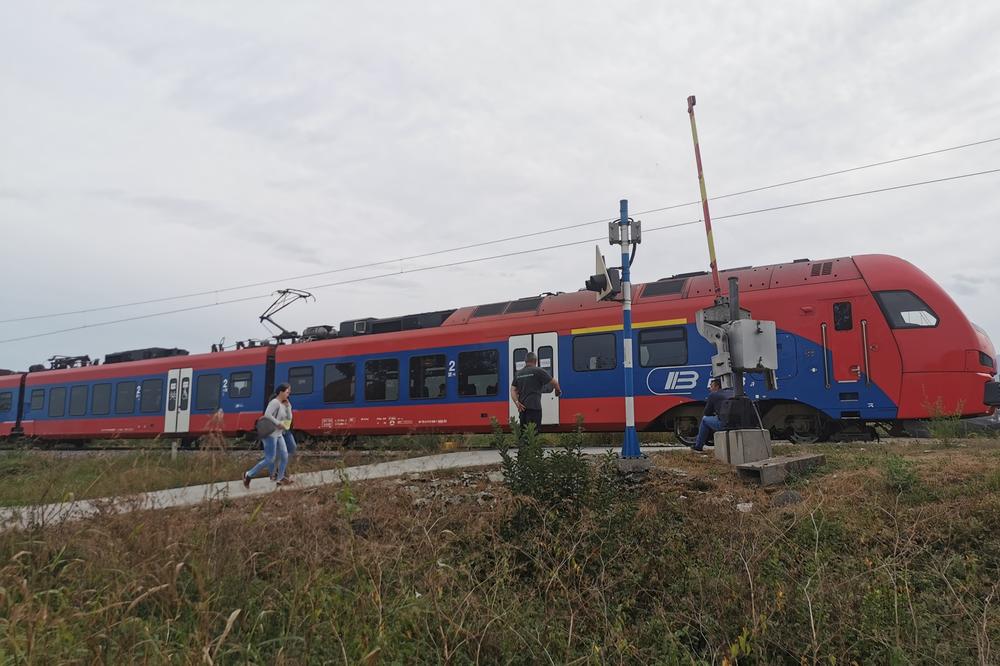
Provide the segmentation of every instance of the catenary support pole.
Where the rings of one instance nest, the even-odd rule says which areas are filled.
[[[701,196],[707,239],[715,297],[721,297],[721,288],[718,270],[706,187],[704,177],[698,137],[697,133],[694,109],[696,102],[695,95],[687,97],[689,114]]]
[[[621,234],[622,262],[623,326],[623,340],[625,415],[625,427],[624,440],[621,458],[639,458],[641,454],[635,426],[635,418],[633,384],[631,298],[630,269],[631,238],[632,229],[628,215],[628,200],[620,200],[620,218],[619,222]]]

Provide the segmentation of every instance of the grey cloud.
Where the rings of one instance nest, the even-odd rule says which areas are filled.
[[[319,266],[324,264],[322,253],[293,233],[289,234],[283,228],[282,220],[264,220],[248,215],[234,212],[214,202],[201,199],[164,195],[133,194],[113,189],[97,189],[86,192],[87,196],[145,209],[155,213],[174,224],[189,227],[196,231],[213,231],[223,234],[238,235],[240,239],[259,244],[263,247],[291,254],[301,261]]]

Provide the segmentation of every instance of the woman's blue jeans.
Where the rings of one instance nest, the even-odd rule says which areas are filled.
[[[252,468],[247,473],[248,477],[253,478],[266,467],[269,471],[272,476],[275,470],[275,459],[277,451],[279,447],[278,443],[281,439],[281,448],[284,449],[284,441],[280,430],[276,432],[262,439],[263,447],[263,458]],[[282,466],[281,473],[284,474],[284,466],[287,462],[287,451]]]
[[[293,454],[294,455],[297,449],[297,444],[295,439],[291,430],[284,430],[283,433],[283,438],[287,449],[287,453],[290,458]]]

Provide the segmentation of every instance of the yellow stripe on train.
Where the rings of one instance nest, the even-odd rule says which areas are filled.
[[[632,324],[633,329],[637,329],[664,326],[682,325],[688,323],[685,318],[678,319],[658,320],[634,323]],[[616,325],[600,326],[572,329],[571,334],[576,335],[581,334],[618,331],[624,329],[621,323]]]

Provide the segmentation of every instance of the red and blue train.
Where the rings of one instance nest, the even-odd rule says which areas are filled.
[[[594,293],[582,290],[396,318],[348,320],[338,330],[324,329],[326,339],[6,375],[0,377],[0,435],[56,440],[165,436],[192,439],[214,428],[233,436],[250,433],[275,383],[291,383],[296,431],[308,437],[425,432],[483,432],[517,414],[508,394],[512,374],[529,351],[536,352],[541,365],[560,380],[563,392],[543,395],[543,423],[553,430],[571,430],[581,416],[588,431],[619,430],[624,422],[621,306],[616,302],[595,302]],[[940,286],[909,262],[888,255],[864,255],[727,270],[721,278],[738,277],[742,304],[756,317],[777,322],[779,349],[778,390],[768,391],[762,377],[747,376],[746,392],[757,401],[763,424],[777,436],[805,442],[840,434],[863,435],[879,424],[898,432],[909,422],[941,415],[985,416],[1000,406],[995,349],[985,332],[972,324]],[[707,391],[713,347],[695,330],[694,313],[713,303],[711,276],[700,273],[680,275],[633,287],[635,416],[638,429],[672,431],[686,441],[694,435]]]

